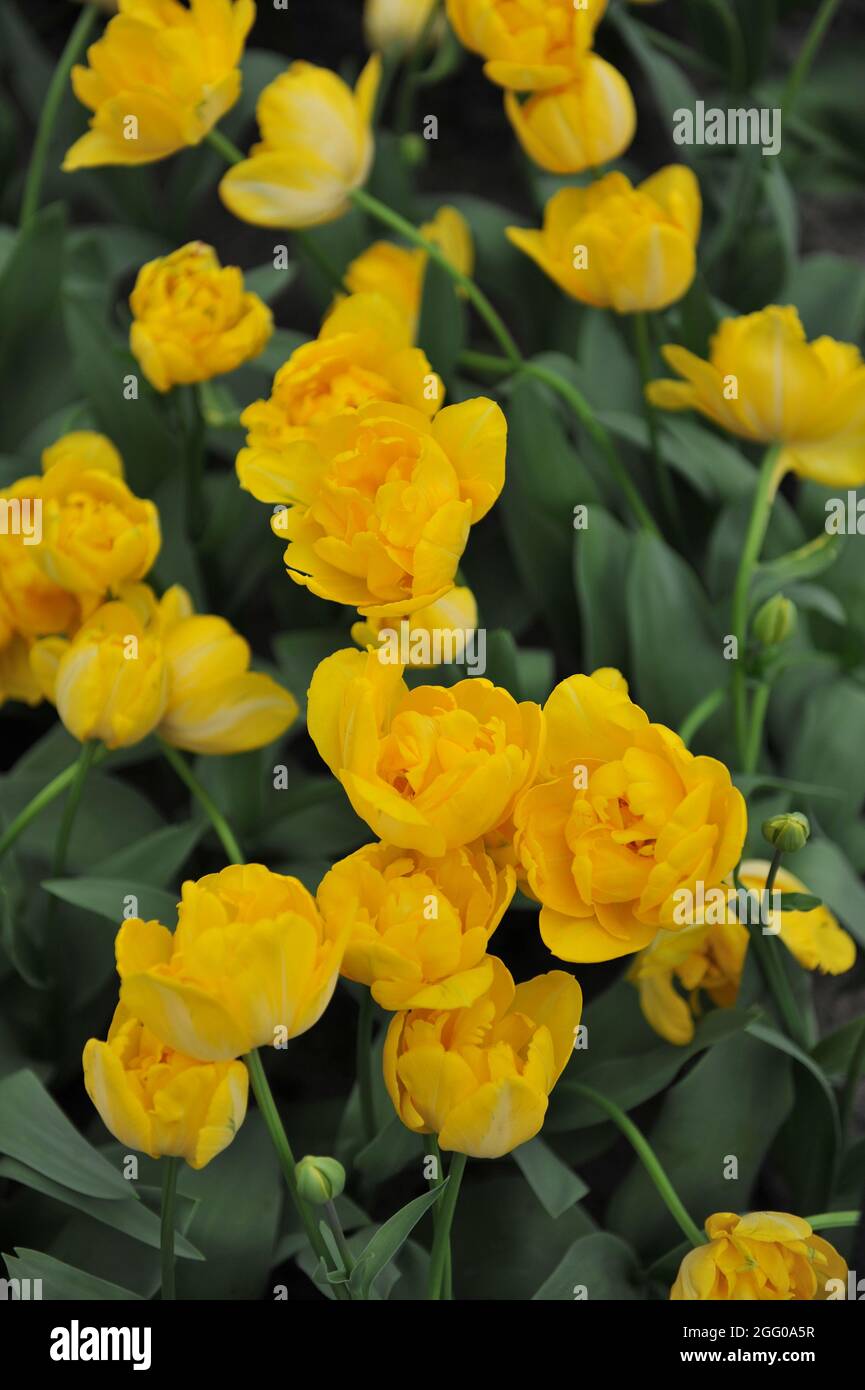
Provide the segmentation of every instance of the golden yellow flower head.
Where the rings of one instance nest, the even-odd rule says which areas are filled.
[[[779,938],[803,968],[825,974],[837,975],[850,970],[855,963],[856,949],[853,939],[841,926],[829,908],[822,905],[810,911],[781,911],[777,924],[773,914],[768,914],[771,927],[780,926]],[[769,860],[747,860],[740,866],[739,880],[745,889],[760,892],[765,888],[770,868]],[[774,892],[810,894],[810,889],[784,867],[780,867],[774,881]]]
[[[437,0],[364,0],[364,30],[367,43],[371,50],[381,50],[393,47],[404,48],[413,48],[423,35]],[[430,39],[438,41],[443,28],[441,16],[432,23]]]
[[[723,763],[691,754],[677,734],[649,719],[630,699],[620,673],[606,669],[590,676],[576,675],[558,685],[544,707],[546,738],[544,759],[536,784],[519,799],[515,812],[516,844],[532,893],[541,901],[540,932],[549,949],[563,960],[591,962],[617,958],[647,947],[660,926],[673,926],[679,901],[673,894],[720,885],[739,860],[746,830],[746,806]]]
[[[168,1047],[119,1004],[105,1042],[92,1038],[86,1043],[83,1054],[85,1088],[108,1130],[125,1146],[157,1158],[164,1156],[181,1157],[194,1169],[201,1169],[229,1145],[243,1122],[247,1105],[248,1073],[242,1061],[202,1062]]]
[[[484,73],[489,79],[508,89],[540,91],[564,86],[571,80],[592,44],[595,32],[607,7],[607,0],[587,0],[584,5],[576,6],[573,0],[463,0],[447,0],[448,17],[459,39],[465,46],[485,59]]]
[[[353,293],[375,293],[383,296],[398,309],[402,318],[410,327],[411,341],[416,337],[428,256],[422,248],[407,248],[388,241],[377,241],[349,264],[344,277],[345,286]],[[474,249],[470,225],[457,209],[447,204],[438,210],[431,221],[421,226],[420,233],[439,248],[454,267],[465,275],[471,275],[474,267]]]
[[[30,646],[25,638],[16,632],[8,632],[4,625],[0,633],[0,706],[7,700],[24,702],[32,706],[38,705],[43,699],[42,689],[33,672],[30,663]]]
[[[327,658],[316,668],[309,691],[308,729],[320,755],[344,787],[355,810],[384,842],[437,857],[495,831],[510,815],[518,792],[531,781],[537,765],[542,735],[541,710],[531,701],[519,703],[505,690],[480,677],[465,679],[450,687],[419,686],[409,691],[402,678],[402,666],[382,662],[376,653],[346,649]]]
[[[101,606],[70,641],[49,637],[34,644],[30,656],[31,667],[46,697],[53,701],[65,726],[78,739],[99,738],[112,748],[137,743],[155,729],[168,743],[193,753],[230,754],[264,746],[282,735],[299,711],[293,696],[265,674],[249,671],[251,655],[247,642],[220,616],[194,614],[188,594],[176,585],[158,602],[148,585],[133,585],[123,589],[123,600]]]
[[[162,159],[188,146],[197,145],[236,102],[241,90],[240,62],[246,37],[256,16],[253,0],[191,0],[188,6],[175,0],[119,0],[119,14],[110,20],[102,37],[88,49],[88,65],[72,68],[72,86],[78,100],[93,112],[89,131],[68,150],[62,167],[67,171],[102,165],[139,165]]]
[[[348,194],[365,183],[372,164],[374,145],[371,122],[381,68],[380,59],[374,54],[360,75],[354,93],[337,74],[305,62],[296,62],[263,90],[256,109],[262,140],[251,149],[249,157],[228,170],[218,188],[228,210],[244,221],[266,227],[299,228],[321,225],[341,216],[350,206]]]
[[[351,922],[324,921],[309,893],[297,879],[277,874],[258,864],[231,867],[183,885],[177,928],[173,934],[159,922],[131,919],[122,924],[116,940],[117,969],[121,979],[121,1003],[169,1046],[204,1061],[226,1061],[259,1046],[273,1045],[304,1033],[320,1019],[334,991]]]
[[[479,1158],[499,1158],[537,1135],[542,1126],[550,1093],[571,1056],[583,1001],[577,980],[558,970],[516,986],[506,967],[497,958],[490,958],[494,976],[487,991],[468,1007],[444,1011],[420,1009],[396,1014],[389,1027],[383,1055],[384,1081],[401,1122],[414,1132],[438,1134],[440,1148]]]
[[[825,1301],[828,1280],[840,1279],[846,1285],[847,1264],[830,1243],[814,1233],[808,1222],[798,1216],[777,1212],[756,1212],[741,1216],[734,1213],[715,1213],[704,1224],[710,1242],[691,1250],[684,1258],[669,1296],[672,1301]]]
[[[680,346],[667,346],[662,352],[667,362],[685,380],[652,382],[647,389],[648,399],[658,408],[672,410],[695,409],[732,434],[760,443],[779,443],[778,474],[791,470],[824,485],[855,488],[865,482],[865,363],[858,348],[824,336],[808,343],[796,308],[771,306],[757,313],[723,321],[712,339],[708,363]]]
[[[525,152],[546,171],[559,174],[573,174],[597,167],[619,157],[632,142],[636,128],[636,109],[633,96],[626,80],[615,67],[592,52],[585,56],[567,86],[534,92],[522,103],[513,91],[506,91],[505,112]]]
[[[286,445],[281,457],[285,491],[292,501],[272,517],[273,532],[289,542],[284,559],[291,578],[321,598],[357,607],[365,617],[408,614],[438,601],[452,589],[471,526],[485,516],[500,494],[504,482],[506,422],[499,405],[486,398],[475,398],[439,411],[434,420],[409,407],[379,401],[334,417],[317,430],[314,438]]]
[[[141,267],[129,301],[133,317],[129,345],[148,381],[161,393],[176,385],[201,382],[229,372],[260,353],[271,336],[273,323],[271,311],[258,295],[245,291],[242,271],[236,267],[222,267],[214,249],[202,242],[192,242]]]
[[[627,976],[638,988],[641,1009],[650,1026],[672,1045],[687,1045],[693,1040],[696,1020],[701,1012],[700,992],[704,992],[717,1008],[733,1007],[737,998],[749,940],[748,929],[731,914],[730,921],[689,925],[675,931],[660,930],[648,947],[637,955]]]
[[[298,348],[277,372],[269,399],[252,403],[243,413],[242,422],[248,430],[247,445],[237,456],[237,474],[242,487],[264,503],[291,503],[297,499],[296,480],[289,446],[313,438],[317,429],[344,411],[355,410],[374,401],[404,404],[431,417],[442,403],[445,389],[422,350],[412,346],[412,333],[403,315],[379,294],[354,294],[340,301],[326,318],[317,339]]]
[[[143,577],[155,562],[161,543],[158,511],[152,502],[135,497],[124,481],[122,459],[107,437],[91,431],[75,431],[64,436],[42,454],[43,476],[22,478],[4,496],[28,497],[41,508],[41,539],[37,545],[25,545],[20,536],[5,538],[0,557],[3,590],[16,627],[27,635],[71,631],[79,617],[88,617],[109,592]],[[44,578],[38,581],[32,570],[36,564]]]
[[[148,736],[158,726],[167,705],[168,680],[160,638],[149,633],[138,612],[127,602],[111,601],[98,608],[71,639],[45,637],[34,644],[30,654],[31,668],[45,696],[53,702],[66,729],[79,741],[100,740],[110,749],[134,745]]]
[[[459,650],[456,638],[462,633],[463,640],[477,628],[478,616],[476,600],[470,588],[462,586],[454,588],[440,600],[405,617],[372,618],[352,624],[351,637],[362,648],[373,647],[382,650],[389,641],[399,648],[406,647],[407,665],[417,669],[429,668],[441,664],[441,660],[451,661]],[[407,624],[403,640],[403,621]]]
[[[677,301],[690,288],[696,269],[696,247],[701,221],[701,196],[696,176],[684,165],[670,165],[634,188],[624,174],[613,172],[585,188],[565,188],[554,194],[546,206],[543,231],[508,228],[508,238],[531,257],[565,292],[581,302],[626,313],[662,309]]]
[[[491,987],[493,960],[484,953],[513,896],[516,884],[513,869],[498,870],[480,842],[431,860],[420,854],[383,844],[368,845],[335,865],[323,878],[316,898],[325,918],[354,921],[341,969],[346,978],[371,987],[373,997],[384,1009],[451,1009],[470,1005]]]

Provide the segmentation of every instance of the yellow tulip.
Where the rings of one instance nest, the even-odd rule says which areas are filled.
[[[248,1071],[241,1061],[202,1062],[168,1047],[120,1004],[117,1008],[105,1043],[92,1037],[82,1052],[86,1091],[109,1131],[125,1146],[157,1158],[164,1156],[181,1157],[194,1169],[201,1169],[229,1145],[243,1122],[247,1105]]]
[[[460,42],[486,60],[484,72],[489,79],[508,89],[539,91],[563,86],[571,79],[593,42],[595,31],[607,8],[607,0],[588,0],[578,7],[573,0],[463,0],[447,0],[447,14]]]
[[[24,702],[32,706],[38,705],[43,697],[42,689],[32,670],[30,662],[30,648],[25,638],[15,631],[7,635],[4,627],[0,632],[0,707],[7,699]]]
[[[628,83],[617,69],[594,53],[588,53],[567,86],[533,93],[522,103],[512,90],[505,94],[506,114],[525,152],[546,171],[559,174],[573,174],[602,165],[620,156],[631,145],[636,129],[636,108]]]
[[[129,746],[144,740],[157,726],[165,711],[168,688],[167,673],[159,638],[149,635],[137,612],[127,602],[113,601],[101,606],[81,627],[72,640],[48,637],[35,643],[30,654],[31,668],[44,693],[55,705],[65,728],[79,741],[100,740],[110,749]]]
[[[492,957],[493,979],[487,991],[468,1007],[444,1011],[421,1009],[396,1014],[389,1027],[383,1055],[384,1080],[398,1117],[413,1132],[438,1134],[440,1148],[480,1158],[499,1158],[536,1136],[542,1127],[550,1093],[571,1056],[582,1007],[581,989],[574,977],[557,970],[516,986],[504,964]]]
[[[295,698],[267,674],[249,671],[251,652],[248,644],[221,616],[193,614],[186,592],[176,587],[163,598],[159,613],[168,683],[166,707],[158,731],[164,741],[187,751],[200,754],[232,754],[262,747],[281,737],[299,714]]]
[[[478,621],[477,604],[472,591],[466,587],[455,587],[439,601],[406,617],[372,618],[353,624],[351,630],[352,639],[362,648],[373,647],[382,649],[382,633],[395,633],[402,644],[402,623],[407,622],[406,641],[409,666],[416,669],[428,668],[440,664],[436,656],[436,639],[444,655],[446,649],[445,644],[457,634],[470,634],[476,630]],[[456,646],[448,644],[447,652],[457,650]]]
[[[691,754],[677,734],[650,720],[628,697],[627,684],[618,672],[604,669],[590,676],[576,675],[558,685],[543,708],[547,743],[537,783],[520,798],[515,809],[516,846],[532,892],[541,903],[540,933],[552,953],[567,961],[596,962],[624,956],[648,946],[659,927],[673,927],[681,893],[720,885],[738,862],[746,832],[746,805],[722,762]]]
[[[410,336],[413,342],[417,334],[428,255],[422,248],[406,248],[387,241],[377,241],[348,265],[344,278],[345,286],[353,293],[373,293],[382,295],[398,309],[403,320],[410,325]],[[437,211],[432,221],[421,226],[421,234],[439,248],[454,267],[469,277],[474,269],[474,249],[470,225],[457,209],[446,204]]]
[[[565,188],[554,194],[546,206],[543,231],[507,228],[508,238],[535,261],[567,294],[581,302],[626,313],[666,308],[687,293],[696,272],[696,247],[701,221],[701,195],[696,177],[685,165],[671,165],[634,188],[625,176],[615,171],[585,188]]]
[[[110,748],[138,742],[154,729],[167,743],[197,754],[232,754],[264,746],[282,735],[297,715],[298,707],[292,695],[264,673],[250,672],[250,647],[222,617],[194,614],[188,594],[176,585],[158,601],[147,584],[125,587],[122,601],[102,605],[70,642],[60,638],[43,639],[32,646],[31,666],[46,697],[54,702],[67,729],[80,739],[101,738]]]
[[[159,516],[153,502],[136,498],[124,481],[122,460],[107,437],[91,431],[75,431],[65,435],[42,454],[43,476],[21,478],[5,496],[30,497],[41,507],[41,539],[38,545],[25,546],[19,537],[10,537],[8,569],[0,558],[9,602],[19,630],[30,633],[70,631],[79,617],[88,617],[109,592],[143,577],[155,562],[161,543]],[[33,583],[32,566],[37,563],[47,583]]]
[[[364,29],[367,45],[374,51],[392,47],[413,48],[422,37],[438,0],[365,0],[364,13]],[[431,27],[430,40],[438,41],[442,31],[442,23],[440,15]]]
[[[653,1030],[673,1045],[687,1046],[694,1038],[695,1020],[700,1014],[700,992],[704,991],[717,1008],[726,1008],[735,1006],[749,942],[748,928],[731,916],[731,920],[715,924],[692,924],[675,931],[660,930],[649,946],[636,956],[627,977],[638,987],[641,1010]]]
[[[666,346],[662,352],[667,362],[685,381],[655,381],[646,388],[649,400],[658,408],[672,410],[695,409],[730,433],[755,442],[780,444],[778,472],[793,471],[824,485],[853,488],[865,483],[865,365],[858,347],[823,336],[808,344],[796,308],[771,306],[757,313],[723,321],[712,339],[708,363],[680,346]]]
[[[535,773],[542,735],[541,711],[534,702],[517,703],[508,692],[481,678],[468,678],[451,687],[419,686],[410,691],[402,679],[402,666],[382,662],[376,653],[346,649],[327,658],[317,666],[309,689],[308,729],[320,755],[341,782],[357,814],[387,843],[437,857],[496,831],[512,812],[515,798]]]
[[[246,37],[256,15],[253,0],[190,0],[189,6],[170,0],[119,0],[119,14],[110,20],[102,37],[88,49],[88,66],[72,67],[72,85],[77,99],[93,113],[89,131],[68,150],[62,167],[67,171],[102,165],[139,165],[162,159],[188,146],[198,145],[239,97],[241,88],[240,62]]]
[[[368,845],[332,867],[320,884],[316,901],[325,919],[353,921],[341,973],[350,980],[369,986],[376,1002],[386,1009],[451,1009],[469,1006],[488,990],[492,982],[492,958],[485,955],[490,938],[500,922],[515,892],[516,881],[512,868],[499,871],[480,843],[451,851],[440,859],[431,860],[418,853],[383,844]]]
[[[253,402],[240,417],[248,432],[247,447],[238,454],[236,468],[241,486],[263,503],[294,502],[297,492],[288,446],[313,438],[316,430],[338,414],[378,401],[404,404],[429,417],[438,410],[444,395],[443,385],[421,350],[412,346],[411,330],[396,308],[379,294],[356,294],[339,301],[325,320],[317,339],[298,348],[276,374],[269,400]]]
[[[782,911],[779,915],[780,939],[803,968],[824,974],[837,975],[850,970],[855,963],[856,949],[854,941],[840,925],[828,907],[822,905],[810,911]],[[742,864],[739,871],[739,880],[745,888],[762,892],[766,884],[770,867],[769,860],[749,860]],[[786,868],[780,867],[774,881],[774,891],[781,893],[799,893],[810,894],[810,890]],[[773,918],[769,916],[771,926],[775,925]]]
[[[325,922],[308,892],[297,879],[277,874],[258,864],[234,866],[183,885],[177,928],[173,934],[159,922],[131,919],[122,924],[116,940],[117,969],[121,980],[121,1003],[169,1046],[204,1061],[225,1061],[263,1045],[278,1045],[311,1029],[325,1011],[335,987],[351,922]]]
[[[161,393],[176,385],[201,382],[232,371],[262,351],[274,330],[271,311],[258,295],[245,291],[242,272],[236,267],[222,267],[214,249],[202,242],[191,242],[167,256],[147,263],[139,272],[130,299],[133,321],[130,333],[130,347],[148,381]]]
[[[672,1301],[817,1301],[827,1299],[827,1284],[832,1278],[847,1282],[847,1264],[831,1244],[814,1233],[808,1222],[794,1215],[772,1211],[750,1213],[744,1216],[722,1212],[709,1216],[704,1226],[710,1242],[691,1250],[684,1258],[669,1296]]]
[[[441,410],[433,421],[407,406],[377,402],[334,417],[316,431],[315,438],[286,445],[282,457],[285,497],[292,502],[276,513],[271,522],[275,534],[289,541],[284,558],[290,578],[320,597],[358,608],[364,617],[409,614],[438,601],[451,590],[471,526],[489,512],[504,484],[506,420],[498,404],[486,398],[475,398]]]
[[[380,59],[374,54],[360,75],[354,93],[337,74],[305,62],[296,62],[264,89],[257,104],[257,118],[263,140],[252,148],[248,158],[229,169],[218,187],[227,209],[242,220],[265,227],[303,228],[320,225],[340,217],[350,206],[348,194],[365,183],[373,161],[374,145],[371,122],[381,68]]]

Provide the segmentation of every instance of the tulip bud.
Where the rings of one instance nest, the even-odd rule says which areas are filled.
[[[788,853],[795,853],[803,848],[810,836],[810,826],[806,816],[797,812],[781,814],[766,820],[762,825],[762,832],[765,839],[778,850]]]
[[[339,1197],[344,1189],[346,1177],[344,1168],[336,1159],[329,1157],[316,1157],[308,1155],[301,1159],[296,1168],[297,1189],[301,1198],[314,1205],[322,1205]]]
[[[423,138],[415,132],[410,132],[402,137],[400,144],[400,154],[404,164],[410,168],[418,167],[426,162],[427,152],[427,145]]]
[[[758,611],[754,619],[753,626],[754,634],[762,645],[766,647],[777,646],[786,641],[795,630],[797,619],[797,612],[795,604],[780,593],[765,601]]]

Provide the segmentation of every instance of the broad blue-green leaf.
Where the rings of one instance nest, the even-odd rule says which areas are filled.
[[[551,1217],[557,1218],[585,1196],[589,1189],[587,1184],[565,1164],[540,1136],[516,1148],[513,1152],[512,1157],[540,1202]]]
[[[34,1169],[48,1178],[76,1192],[103,1200],[130,1200],[130,1186],[79,1133],[33,1073],[23,1069],[0,1081],[0,1152]]]
[[[366,1297],[374,1280],[397,1254],[419,1220],[441,1197],[450,1179],[446,1178],[442,1183],[409,1203],[382,1225],[356,1261],[349,1283],[351,1291],[361,1297]]]
[[[572,1301],[586,1299],[590,1302],[601,1300],[634,1301],[645,1298],[638,1262],[632,1249],[619,1237],[600,1232],[583,1236],[574,1242],[549,1276],[532,1297],[533,1301]]]
[[[94,866],[99,872],[98,877],[105,879],[126,879],[127,875],[158,888],[165,887],[173,882],[204,834],[206,824],[191,822],[165,826],[135,843],[116,851]]]
[[[142,1301],[140,1294],[95,1276],[42,1252],[16,1246],[14,1255],[4,1254],[8,1275],[11,1280],[37,1280],[41,1282],[40,1296],[43,1301],[91,1300],[96,1301]]]
[[[584,635],[584,670],[588,672],[604,666],[626,669],[628,662],[628,642],[626,600],[622,577],[625,573],[632,540],[623,526],[599,504],[590,508],[586,530],[574,532],[574,573]]]
[[[173,927],[177,913],[177,896],[146,884],[123,879],[82,878],[44,880],[41,886],[56,897],[120,925],[124,917],[140,917],[146,920],[154,919]],[[134,910],[126,911],[129,897],[135,898]]]

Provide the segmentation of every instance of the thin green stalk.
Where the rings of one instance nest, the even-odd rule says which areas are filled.
[[[863,1018],[859,1036],[846,1075],[841,1100],[840,1113],[842,1140],[846,1139],[852,1117],[858,1083],[865,1064],[865,1018]]]
[[[756,770],[762,740],[762,736],[772,688],[768,682],[764,681],[757,686],[750,713],[743,766],[744,773],[751,774]]]
[[[390,229],[426,251],[429,256],[438,263],[463,290],[515,369],[523,360],[515,341],[500,316],[476,282],[453,265],[439,248],[425,237],[406,219],[363,189],[355,189],[349,195],[356,205]]]
[[[33,821],[74,782],[79,770],[80,758],[49,782],[13,819],[0,836],[0,859]],[[104,756],[105,750],[100,747],[93,757],[94,764]]]
[[[736,743],[741,767],[745,760],[748,721],[746,681],[746,648],[750,582],[764,541],[770,518],[772,505],[779,480],[777,464],[778,446],[773,444],[766,452],[758,476],[750,518],[736,578],[732,606],[732,633],[736,639],[736,656],[732,665],[732,686]]]
[[[231,165],[243,162],[246,157],[238,147],[215,126],[209,131],[205,137],[206,142],[215,150]]]
[[[570,1088],[594,1104],[612,1120],[631,1144],[676,1223],[694,1247],[705,1243],[706,1238],[693,1221],[650,1145],[642,1133],[625,1112],[614,1103],[592,1088],[580,1083],[573,1083]]]
[[[176,1192],[180,1161],[177,1157],[163,1156],[162,1161],[161,1238],[161,1301],[174,1301],[176,1297],[175,1268],[175,1218]]]
[[[651,361],[652,353],[648,313],[640,312],[633,315],[636,353],[642,388],[642,399],[656,481],[664,511],[679,540],[683,539],[683,523],[670,473],[661,453],[659,426],[656,412],[646,394],[646,389],[653,376]]]
[[[784,116],[788,115],[795,103],[800,89],[808,74],[819,50],[826,32],[840,5],[840,0],[823,0],[807,34],[781,95],[781,108]]]
[[[743,36],[735,11],[728,0],[703,0],[704,5],[715,15],[724,31],[728,52],[728,65],[730,86],[735,92],[746,85],[747,58]]]
[[[371,992],[364,988],[359,1004],[357,1031],[356,1062],[361,1112],[362,1128],[365,1142],[369,1143],[376,1135],[376,1125],[371,1065],[373,1022],[373,1003]]]
[[[351,1274],[355,1264],[349,1248],[335,1204],[332,1200],[325,1204],[324,1209],[327,1223],[332,1233],[343,1264],[344,1272],[348,1278]]]
[[[728,695],[725,687],[719,687],[711,692],[692,709],[682,723],[678,731],[680,738],[688,747],[698,731],[721,706]]]
[[[265,1073],[259,1052],[255,1049],[246,1054],[244,1059],[248,1068],[253,1092],[277,1154],[290,1195],[297,1211],[314,1254],[322,1261],[325,1269],[331,1270],[332,1266],[326,1245],[308,1204],[300,1197],[297,1187],[294,1156]],[[340,1301],[348,1301],[349,1293],[345,1285],[337,1284],[333,1286],[335,1295]]]
[[[82,744],[81,751],[74,772],[74,776],[66,802],[54,850],[52,865],[52,877],[61,878],[65,871],[68,847],[76,815],[84,789],[88,773],[102,745],[95,739]]]
[[[581,424],[588,432],[606,459],[609,469],[623,493],[634,517],[642,528],[657,536],[661,534],[619,456],[611,438],[578,388],[557,374],[536,363],[522,361],[516,369],[510,361],[491,354],[472,351],[460,353],[459,363],[467,369],[500,377],[511,375],[516,371],[541,381],[560,396],[569,406]]]
[[[394,119],[394,128],[397,134],[402,134],[407,131],[411,122],[415,93],[417,88],[421,63],[428,46],[433,27],[439,17],[440,9],[439,0],[434,0],[423,26],[407,58],[397,96]]]
[[[72,68],[80,56],[98,16],[95,7],[89,4],[84,7],[73,28],[53,74],[43,105],[30,162],[25,181],[20,213],[20,225],[23,230],[33,219],[38,209],[46,160],[59,109]]]
[[[856,1227],[861,1219],[862,1213],[857,1210],[848,1210],[844,1211],[820,1213],[804,1217],[813,1230]]]
[[[778,955],[772,943],[763,934],[764,919],[762,905],[764,901],[770,901],[782,857],[782,850],[775,849],[761,899],[761,904],[757,922],[748,920],[749,934],[768,988],[778,1009],[788,1036],[805,1052],[810,1051],[811,1043],[806,1026],[792,992],[783,961]],[[734,876],[735,887],[740,887],[737,870]]]
[[[439,1202],[439,1216],[434,1232],[433,1247],[430,1259],[428,1282],[428,1300],[441,1300],[447,1263],[450,1257],[450,1234],[461,1183],[467,1160],[467,1155],[455,1153],[450,1163],[448,1187]]]
[[[238,842],[228,823],[209,794],[196,778],[185,759],[177,750],[160,738],[157,738],[161,750],[169,763],[204,810],[224,849],[230,863],[241,864],[245,862]]]
[[[430,1188],[434,1189],[442,1184],[444,1180],[443,1162],[437,1136],[431,1135],[432,1155],[436,1158],[437,1174],[436,1179],[430,1179]],[[448,1243],[442,1287],[442,1298],[447,1301],[452,1300],[452,1261],[450,1247]],[[432,1214],[434,1235],[438,1227],[440,1210],[438,1202],[432,1209]]]

